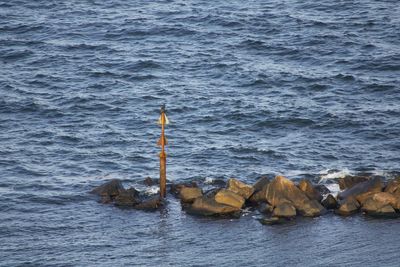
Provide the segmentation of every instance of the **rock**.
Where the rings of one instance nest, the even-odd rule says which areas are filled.
[[[269,184],[271,180],[267,177],[265,176],[263,176],[257,180],[253,185],[254,192],[257,192],[262,190]]]
[[[372,197],[365,201],[364,205],[362,206],[362,210],[368,215],[375,217],[386,217],[391,218],[398,217],[398,215],[394,209],[390,204],[385,201],[381,201],[378,199],[374,199],[374,197]]]
[[[203,197],[196,198],[192,205],[186,210],[190,214],[205,216],[230,216],[240,214],[240,209],[230,206],[222,204],[217,202],[212,198],[208,198],[203,196]]]
[[[194,187],[189,187],[183,186],[180,190],[179,192],[181,201],[185,203],[191,203],[198,197],[203,196],[202,191],[200,188]]]
[[[366,200],[362,206],[362,210],[369,212],[371,212],[380,208],[386,205],[390,205],[391,206],[395,209],[400,209],[400,202],[398,198],[394,195],[390,193],[386,192],[380,192],[374,194]]]
[[[351,176],[349,175],[343,178],[340,178],[338,181],[340,189],[341,190],[347,189],[352,187],[357,184],[368,180],[368,178],[363,176]]]
[[[296,211],[295,207],[290,204],[291,203],[283,202],[275,207],[272,214],[273,217],[280,217],[291,218],[296,216]]]
[[[324,214],[326,211],[324,207],[323,208],[321,204],[314,200],[310,200],[300,189],[296,187],[294,183],[288,179],[282,176],[278,176],[268,184],[266,192],[266,199],[268,203],[275,207],[281,203],[289,201],[296,209],[301,215],[306,216],[318,216]]]
[[[191,187],[191,188],[195,187],[197,188],[198,186],[196,182],[192,181],[192,182],[183,183],[175,184],[171,184],[170,191],[170,193],[176,196],[178,196],[180,194],[180,190],[184,187]]]
[[[339,209],[335,210],[335,214],[336,213],[343,216],[348,216],[355,213],[359,210],[360,206],[360,205],[357,200],[353,197],[347,197],[340,206]]]
[[[94,188],[91,192],[91,193],[96,194],[103,197],[113,199],[122,192],[125,191],[125,190],[120,180],[118,179],[114,179],[104,183],[104,184]]]
[[[276,225],[283,224],[289,221],[285,218],[281,217],[282,218],[276,217],[271,217],[269,218],[264,218],[259,220],[261,224],[268,225]]]
[[[331,193],[329,189],[324,185],[322,184],[317,184],[319,185],[315,185],[314,188],[322,195],[326,195],[330,193]]]
[[[400,195],[400,177],[397,178],[389,181],[384,191],[392,194],[398,197],[399,199]]]
[[[227,189],[237,194],[242,196],[243,198],[247,200],[253,193],[254,191],[253,187],[242,182],[236,179],[232,178],[228,180]]]
[[[206,180],[206,184],[212,185],[214,186],[221,187],[221,188],[226,186],[226,181],[222,179],[213,179],[208,182]]]
[[[321,194],[320,194],[318,190],[317,191],[309,180],[304,179],[302,180],[301,180],[298,186],[301,191],[303,191],[310,200],[317,200],[319,203],[323,198]]]
[[[369,180],[359,183],[348,189],[338,194],[338,198],[339,200],[343,200],[351,196],[355,197],[356,198],[358,196],[362,197],[361,194],[367,194],[363,196],[365,196],[369,193],[375,193],[380,192],[382,191],[383,185],[382,180],[378,177],[376,177]]]
[[[216,202],[237,208],[237,209],[241,209],[245,202],[245,200],[242,196],[235,193],[229,190],[225,189],[220,189],[216,194],[214,198]]]
[[[266,203],[261,203],[258,208],[258,209],[261,213],[268,214],[272,213],[274,208],[272,208],[274,207]]]
[[[150,177],[148,177],[143,180],[143,184],[147,186],[151,186],[158,185],[159,183],[159,179],[153,179]]]
[[[163,206],[164,206],[164,201],[158,196],[156,196],[143,201],[140,203],[134,206],[135,209],[147,211],[154,211],[158,209]]]
[[[122,191],[119,195],[115,197],[115,205],[120,206],[129,206],[133,207],[135,205],[140,203],[139,193],[136,189],[132,187],[127,190]]]
[[[326,198],[322,201],[322,205],[327,209],[336,209],[338,206],[338,204],[335,198],[332,194],[328,194]]]

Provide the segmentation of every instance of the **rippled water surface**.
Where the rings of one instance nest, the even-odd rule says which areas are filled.
[[[0,265],[105,266],[210,266],[336,266],[397,266],[400,224],[398,220],[371,220],[360,216],[342,218],[331,215],[275,227],[262,226],[251,213],[238,220],[215,220],[192,217],[182,212],[179,203],[170,196],[168,209],[157,213],[143,213],[100,204],[87,193],[92,187],[112,178],[121,178],[126,185],[136,185],[147,176],[157,177],[158,160],[156,143],[160,130],[156,123],[160,104],[166,103],[171,123],[168,127],[168,177],[174,181],[196,179],[237,177],[251,184],[260,175],[281,173],[293,179],[306,177],[314,181],[345,173],[368,172],[390,177],[399,173],[400,151],[400,5],[397,0],[317,1],[106,1],[56,1],[0,0]]]

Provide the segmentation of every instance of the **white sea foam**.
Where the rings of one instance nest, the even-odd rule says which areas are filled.
[[[345,168],[345,169],[332,172],[330,169],[324,170],[319,173],[320,177],[319,183],[324,183],[329,180],[334,179],[343,178],[346,176],[351,174],[351,172],[349,169]]]
[[[145,191],[146,194],[151,195],[159,193],[159,187],[157,186],[153,186],[146,188]]]
[[[214,181],[214,179],[210,177],[206,177],[204,181],[204,184],[212,184]]]

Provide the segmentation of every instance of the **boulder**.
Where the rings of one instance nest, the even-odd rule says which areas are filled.
[[[261,203],[258,208],[258,209],[261,213],[268,214],[272,213],[274,208],[272,207],[274,206],[272,206],[267,203]]]
[[[196,198],[192,205],[188,207],[187,212],[190,214],[205,216],[229,216],[236,215],[240,214],[240,209],[227,205],[222,204],[215,201],[215,199],[203,196],[203,197]]]
[[[344,190],[352,187],[357,184],[368,180],[368,177],[362,176],[351,176],[349,175],[347,176],[338,180],[340,190]]]
[[[296,210],[294,206],[287,202],[283,202],[275,207],[272,213],[272,216],[275,217],[280,217],[291,218],[296,216]]]
[[[377,206],[391,205],[394,209],[400,209],[400,200],[394,195],[390,193],[386,192],[380,192],[372,195],[371,197],[366,200],[363,206],[363,207],[367,207],[367,206],[372,204],[373,202]],[[368,201],[368,205],[367,203]]]
[[[267,177],[265,176],[263,176],[257,180],[253,185],[254,192],[257,192],[262,190],[269,184],[271,180]]]
[[[376,177],[369,180],[362,182],[361,182],[346,190],[338,194],[338,198],[339,200],[343,200],[351,196],[357,198],[357,196],[364,199],[368,197],[365,197],[370,193],[374,193],[381,192],[383,187],[383,184],[381,178],[377,177]]]
[[[232,178],[228,180],[227,189],[237,194],[242,196],[243,198],[247,200],[253,193],[254,191],[253,187],[242,182],[236,179]]]
[[[328,194],[326,198],[324,199],[323,200],[321,204],[327,209],[336,209],[338,206],[338,204],[335,198],[332,194]]]
[[[115,205],[120,206],[128,206],[132,207],[135,205],[140,203],[139,193],[136,189],[132,187],[127,190],[122,191],[119,195],[115,197]]]
[[[147,186],[154,186],[159,184],[159,179],[153,179],[150,177],[148,177],[143,180],[143,184]]]
[[[313,187],[322,195],[326,195],[332,192],[326,187],[327,186],[322,184],[318,184]]]
[[[380,201],[380,200],[373,197],[367,199],[362,207],[362,211],[363,211],[367,214],[374,217],[390,217],[388,218],[398,217],[398,215],[392,206],[386,201]]]
[[[302,180],[301,180],[298,186],[301,191],[303,191],[310,200],[317,200],[319,203],[323,198],[323,197],[318,190],[317,191],[309,180],[304,179]]]
[[[202,191],[200,188],[194,187],[188,187],[184,186],[180,189],[179,193],[181,201],[185,203],[191,203],[198,197],[202,196]]]
[[[135,209],[147,211],[154,211],[158,209],[163,206],[164,206],[165,203],[164,202],[159,196],[156,196],[145,200],[138,204],[134,206]]]
[[[175,184],[171,184],[170,191],[170,193],[176,196],[179,196],[180,192],[181,189],[185,187],[189,187],[193,188],[193,187],[197,188],[198,186],[196,182],[192,181],[192,182],[183,183]]]
[[[360,205],[357,200],[353,197],[348,197],[342,202],[339,208],[340,209],[335,210],[335,214],[336,213],[343,216],[348,216],[355,213],[359,210],[360,206]]]
[[[113,199],[118,195],[125,190],[120,180],[118,179],[113,179],[99,186],[94,188],[90,193],[95,194],[103,197],[106,199]]]
[[[282,176],[278,176],[268,184],[266,191],[266,199],[268,203],[275,207],[279,205],[280,203],[289,201],[296,209],[301,215],[306,216],[310,216],[312,217],[321,215],[326,212],[325,208],[321,204],[314,200],[310,200],[305,194],[305,193],[298,188],[296,186],[292,181]]]
[[[257,182],[253,185],[254,193],[250,196],[249,201],[254,204],[257,204],[261,202],[266,202],[266,193],[267,187],[271,180],[267,177],[264,176],[262,177],[256,181]]]
[[[214,198],[216,202],[237,208],[237,209],[241,209],[243,206],[245,202],[245,200],[242,196],[235,193],[229,190],[225,189],[220,189],[216,194]]]
[[[389,181],[384,191],[392,194],[399,198],[400,198],[400,177],[397,178]]]

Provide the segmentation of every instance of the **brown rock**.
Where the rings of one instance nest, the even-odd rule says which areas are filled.
[[[231,178],[228,181],[227,189],[235,193],[240,195],[247,200],[253,193],[254,191],[253,187],[242,182],[236,179]]]
[[[171,184],[170,191],[170,193],[176,196],[179,196],[180,192],[180,190],[184,187],[198,187],[197,183],[193,181],[193,182],[182,183],[176,184]]]
[[[274,217],[280,217],[291,218],[296,216],[296,210],[294,206],[293,207],[290,203],[284,202],[274,208],[272,215]]]
[[[159,181],[158,179],[153,179],[150,177],[148,177],[144,179],[143,182],[144,185],[149,186],[158,185]]]
[[[104,184],[94,188],[91,192],[92,194],[96,194],[103,197],[108,197],[112,199],[114,198],[122,192],[125,191],[125,190],[120,180],[118,179],[114,179],[104,183]]]
[[[269,184],[271,180],[267,177],[265,176],[263,176],[257,180],[253,185],[254,192],[257,192],[262,190]]]
[[[191,203],[198,197],[202,196],[202,191],[200,188],[194,187],[189,187],[183,186],[180,190],[179,192],[181,201],[185,203]]]
[[[323,199],[322,195],[317,191],[309,180],[304,179],[302,180],[301,180],[298,186],[301,191],[303,191],[310,200],[316,200],[319,202]]]
[[[212,198],[208,198],[203,196],[203,197],[196,198],[192,205],[187,209],[187,213],[192,214],[206,216],[224,216],[235,215],[238,213],[240,213],[240,209],[230,206],[218,203]]]
[[[355,198],[360,195],[367,193],[374,193],[381,192],[383,187],[383,185],[382,180],[378,177],[376,177],[369,180],[359,183],[348,189],[338,194],[338,198],[339,200],[343,200],[351,196],[355,197]]]
[[[261,213],[268,214],[272,213],[274,208],[272,207],[274,206],[272,206],[267,203],[261,203],[258,208],[258,209]]]
[[[223,204],[234,207],[238,209],[241,209],[245,202],[245,200],[242,196],[235,193],[229,190],[225,189],[220,189],[215,196],[215,201],[221,204]]]
[[[264,218],[259,220],[261,224],[266,225],[277,225],[287,223],[289,220],[287,218],[281,217],[270,217],[268,218]]]
[[[392,206],[388,203],[387,203],[386,199],[382,201],[378,198],[379,199],[374,199],[374,197],[372,197],[365,201],[365,202],[363,206],[362,205],[362,210],[367,214],[374,217],[390,217],[390,218],[394,217],[398,217],[398,215]]]
[[[394,196],[400,197],[400,177],[389,181],[384,191],[396,195]]]
[[[266,199],[268,203],[275,207],[281,203],[289,201],[296,209],[301,215],[306,216],[312,216],[312,217],[321,215],[326,212],[325,208],[321,206],[321,204],[314,200],[315,201],[310,200],[300,189],[296,187],[294,183],[288,179],[282,176],[278,176],[268,184],[266,192]]]
[[[357,200],[353,197],[348,197],[348,198],[344,200],[342,204],[340,205],[339,209],[335,210],[335,214],[336,213],[343,216],[348,216],[355,213],[359,210],[360,206],[360,205]]]
[[[357,184],[368,180],[368,177],[360,176],[352,176],[348,175],[348,176],[339,179],[338,181],[340,189],[341,190],[347,189],[352,187]]]
[[[332,194],[329,194],[322,202],[321,204],[327,209],[336,209],[338,206],[338,204],[335,198]]]

